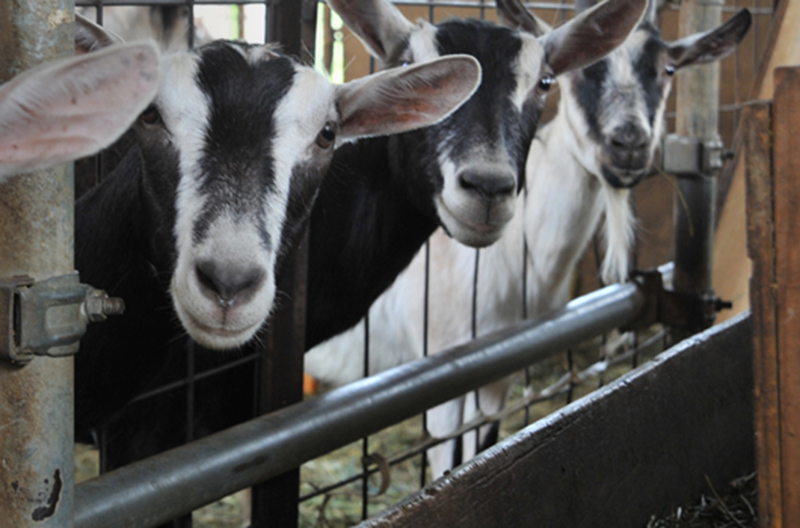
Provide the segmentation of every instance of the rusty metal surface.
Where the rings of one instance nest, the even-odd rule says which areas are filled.
[[[505,528],[511,526],[528,526],[581,528],[645,526],[652,515],[661,513],[671,507],[696,501],[701,493],[710,493],[705,476],[715,487],[753,470],[751,337],[752,327],[749,317],[741,316],[684,341],[637,370],[527,428],[375,518],[362,523],[363,528],[414,528],[432,526],[457,526],[461,528]]]
[[[72,398],[73,373],[72,358],[38,358],[23,367],[0,361],[0,517],[2,525],[22,528],[30,526],[71,526],[73,493]],[[0,276],[8,277],[25,274],[39,280],[72,272],[73,176],[62,166],[13,179],[0,187]],[[0,2],[0,82],[43,61],[73,54],[72,8],[67,0],[44,0],[29,2],[15,0]]]
[[[795,319],[800,311],[800,277],[797,272],[800,267],[800,246],[796,243],[800,238],[800,186],[798,182],[800,166],[800,67],[775,69],[773,141],[775,240],[775,278],[777,307],[774,313],[777,326],[777,344],[779,403],[780,453],[782,496],[782,527],[800,526],[800,353],[800,327]]]

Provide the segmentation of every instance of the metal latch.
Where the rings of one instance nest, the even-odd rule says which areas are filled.
[[[109,315],[123,314],[124,302],[118,298],[110,298],[105,292],[80,283],[78,272],[37,282],[27,276],[17,276],[10,279],[0,279],[0,358],[19,364],[28,363],[35,356],[61,357],[75,354],[78,350],[78,342],[85,332],[88,322],[103,321]]]
[[[667,173],[679,175],[693,175],[697,174],[712,175],[716,174],[722,170],[724,162],[730,156],[730,152],[724,148],[722,141],[719,137],[706,141],[691,137],[674,134],[669,134],[664,137],[662,153],[663,169]]]
[[[633,271],[631,277],[645,294],[646,298],[646,306],[641,317],[630,327],[622,330],[629,330],[647,327],[658,322],[677,328],[682,328],[694,332],[703,330],[711,326],[716,318],[716,314],[723,309],[729,309],[733,306],[731,302],[723,301],[712,292],[702,294],[691,292],[684,292],[668,290],[664,287],[662,275],[658,270]]]

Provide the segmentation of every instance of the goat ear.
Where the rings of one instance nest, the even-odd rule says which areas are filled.
[[[746,9],[742,9],[724,24],[707,32],[692,35],[668,44],[668,53],[676,68],[697,64],[712,62],[723,58],[732,52],[741,41],[749,30],[752,19],[750,12]]]
[[[519,0],[497,0],[497,11],[500,21],[505,25],[514,29],[519,29],[535,36],[540,37],[552,29],[549,26],[529,12]]]
[[[109,145],[128,129],[134,120],[155,96],[160,77],[158,52],[153,44],[139,43],[130,45],[116,46],[98,52],[49,63],[23,73],[0,87],[0,181],[11,175],[65,162],[92,154]]]
[[[473,57],[465,55],[449,55],[435,60],[406,67],[387,70],[337,87],[337,101],[341,117],[339,136],[343,139],[353,139],[359,137],[396,134],[433,124],[447,117],[464,103],[477,89],[481,80],[481,67]]]
[[[81,15],[76,13],[75,18],[75,51],[76,55],[92,52],[115,44],[120,44],[124,43],[123,39],[115,33],[98,25]]]
[[[384,64],[390,63],[396,56],[414,26],[395,6],[385,0],[328,0],[329,5],[341,16],[345,23],[362,41],[374,57]]]
[[[647,0],[607,0],[581,13],[568,22],[539,39],[545,49],[546,60],[556,75],[572,70],[585,67],[601,59],[621,45],[638,25],[645,10]]]

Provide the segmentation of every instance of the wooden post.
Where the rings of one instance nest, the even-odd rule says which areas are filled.
[[[774,152],[773,157],[775,193],[775,284],[777,288],[775,319],[777,333],[778,387],[782,513],[782,523],[768,526],[800,526],[800,322],[796,319],[800,314],[800,249],[797,243],[800,238],[800,186],[797,179],[800,174],[800,159],[796,156],[800,148],[800,73],[799,68],[780,68],[775,71],[774,115],[773,132]]]
[[[796,320],[800,311],[800,249],[797,244],[800,234],[800,181],[800,160],[796,155],[800,147],[800,68],[777,68],[774,75],[775,89],[772,116],[768,104],[751,105],[744,117],[747,121],[746,171],[748,202],[748,250],[753,266],[750,297],[754,320],[755,425],[757,436],[757,457],[759,476],[759,509],[762,528],[800,527],[800,325]]]
[[[752,275],[750,281],[750,296],[754,329],[754,340],[755,422],[759,496],[759,515],[762,527],[781,526],[780,465],[780,433],[778,417],[778,371],[775,317],[775,252],[773,192],[771,118],[771,104],[764,102],[751,105],[743,111],[741,122],[744,129],[744,156],[747,191],[747,221],[748,255],[752,262]]]

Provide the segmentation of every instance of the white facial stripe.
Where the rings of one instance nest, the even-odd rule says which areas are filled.
[[[602,106],[604,110],[600,118],[601,127],[605,135],[611,135],[614,130],[625,123],[636,123],[643,130],[652,133],[645,98],[634,67],[641,54],[649,35],[646,31],[640,30],[631,35],[625,43],[608,57],[609,70],[603,90],[603,99]]]
[[[281,245],[281,233],[285,218],[293,170],[298,164],[311,161],[312,149],[318,148],[315,144],[316,137],[328,121],[335,123],[339,120],[335,108],[335,88],[321,74],[307,67],[296,66],[296,74],[293,86],[281,101],[275,112],[275,125],[276,135],[273,141],[273,149],[275,184],[275,192],[266,197],[267,229],[274,243],[273,262]]]
[[[512,101],[520,112],[524,103],[529,93],[539,81],[544,63],[544,49],[536,38],[527,34],[521,34],[522,40],[522,45],[520,53],[514,66],[514,70],[517,76],[517,84],[515,92],[512,96]]]
[[[192,53],[180,52],[164,58],[162,86],[157,99],[165,124],[173,137],[172,144],[179,148],[179,166],[181,175],[177,191],[176,220],[175,233],[179,258],[178,267],[182,265],[181,258],[191,250],[193,226],[194,220],[202,209],[204,201],[199,192],[200,171],[199,166],[203,151],[205,134],[208,126],[210,111],[210,102],[205,94],[195,82],[199,57]]]

